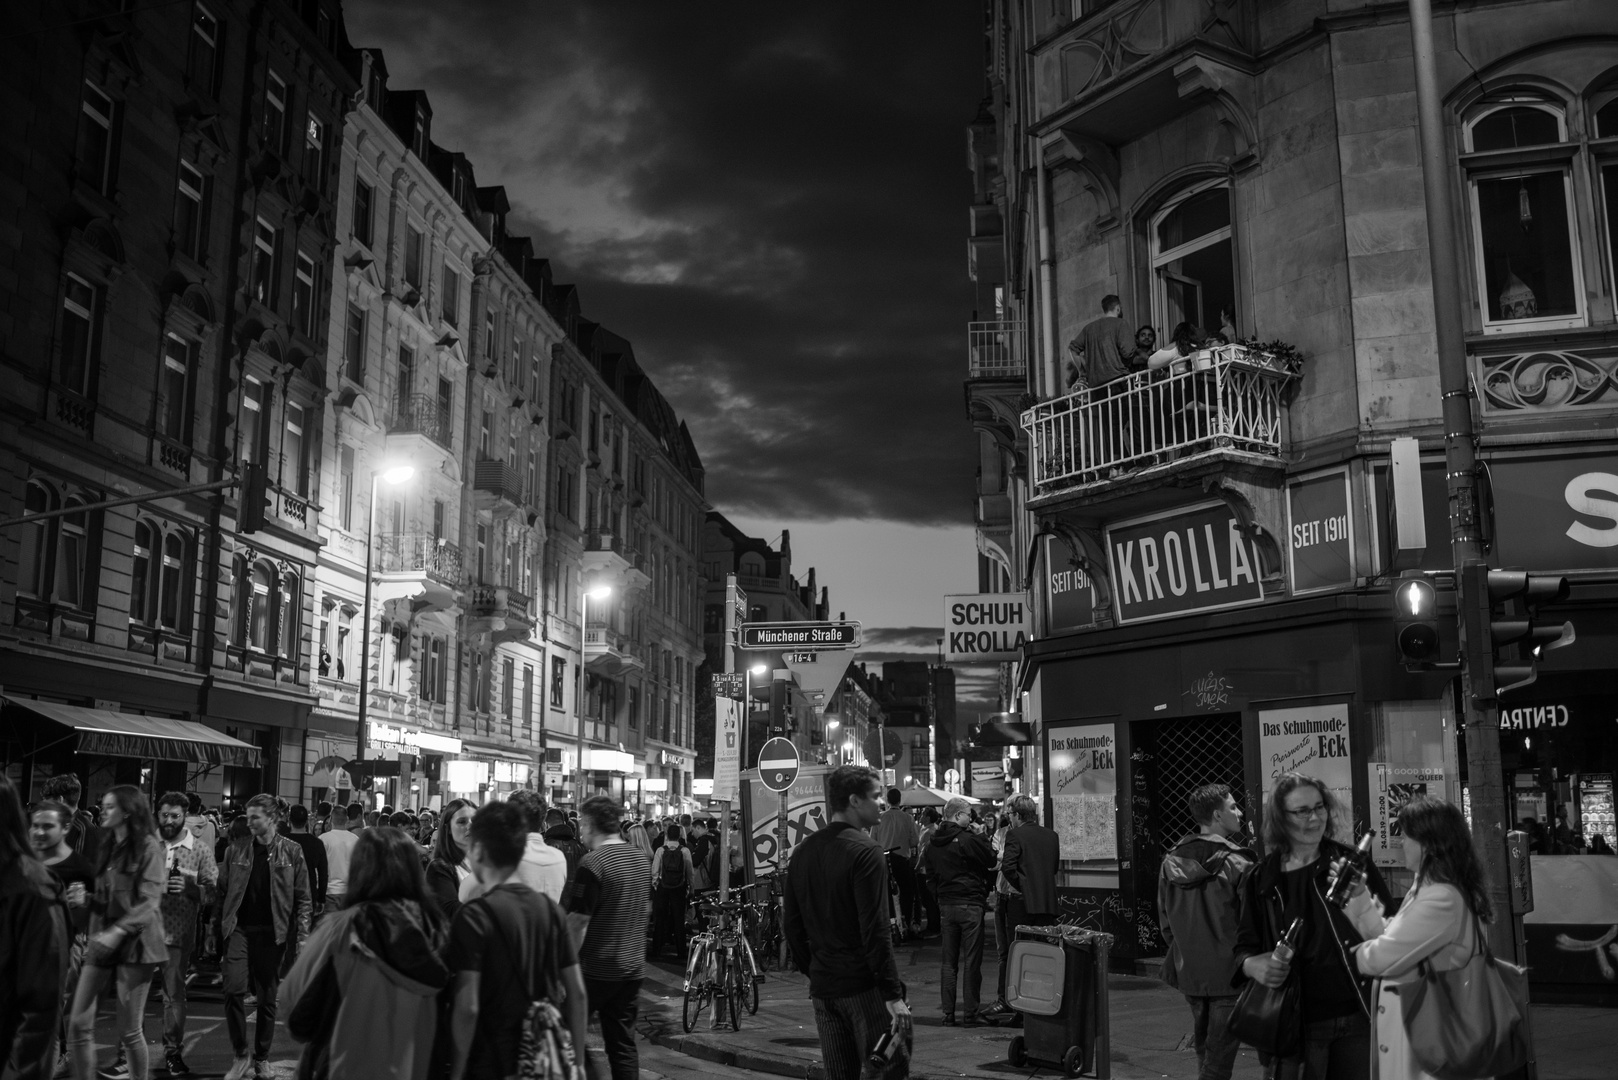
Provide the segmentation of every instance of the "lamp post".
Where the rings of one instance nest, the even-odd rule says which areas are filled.
[[[370,647],[372,616],[374,524],[378,478],[392,486],[408,481],[414,474],[414,466],[402,464],[371,471],[368,506],[362,609],[363,616],[359,680],[359,698],[355,761],[360,762],[365,758],[368,730],[368,692]]]
[[[584,757],[585,744],[584,731],[584,718],[583,675],[585,663],[585,643],[588,632],[588,606],[591,599],[603,600],[611,596],[611,586],[600,585],[585,590],[581,595],[581,632],[580,659],[576,680],[575,714],[577,727],[576,740],[576,808],[581,810],[584,799],[585,772]]]

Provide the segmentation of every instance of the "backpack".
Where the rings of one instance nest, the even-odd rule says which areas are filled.
[[[74,811],[69,827],[67,840],[73,851],[83,856],[94,865],[99,847],[99,829],[95,816],[82,807]]]
[[[575,1054],[570,1033],[562,1022],[560,1013],[549,996],[539,996],[534,989],[533,956],[523,965],[528,985],[526,991],[529,1004],[524,1016],[519,1044],[516,1077],[520,1080],[573,1080],[575,1068]],[[491,921],[505,948],[513,955],[518,955],[512,948],[499,919],[491,905]],[[552,902],[542,894],[536,894],[545,902]]]
[[[676,849],[664,846],[662,854],[661,887],[670,890],[687,888],[685,849]]]

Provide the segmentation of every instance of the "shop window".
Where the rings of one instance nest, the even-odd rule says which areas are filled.
[[[177,250],[198,263],[205,263],[208,234],[208,219],[211,197],[211,179],[189,162],[182,159],[179,163],[174,216],[174,241]]]
[[[118,116],[115,101],[97,86],[87,81],[83,85],[76,157],[76,173],[78,180],[98,194],[111,195],[114,185],[118,127]]]
[[[284,156],[286,148],[287,109],[288,95],[286,82],[272,72],[267,77],[261,120],[261,136],[266,149],[279,156]]]
[[[460,273],[446,261],[442,270],[442,291],[441,318],[448,325],[456,328],[459,324],[458,319],[461,285]]]
[[[565,707],[566,660],[561,657],[554,657],[552,661],[550,683],[550,704],[552,708],[561,709]]]
[[[196,367],[197,345],[169,331],[165,336],[157,405],[157,429],[159,434],[176,442],[189,442],[190,414],[189,409],[192,374]]]
[[[318,272],[315,260],[299,251],[296,256],[293,296],[293,323],[297,330],[308,338],[315,335],[317,318]]]
[[[348,306],[345,324],[344,372],[348,379],[357,384],[363,384],[366,346],[366,312],[350,302]]]
[[[1234,311],[1236,297],[1230,189],[1225,182],[1196,187],[1179,196],[1151,220],[1149,238],[1153,276],[1152,289],[1153,323],[1167,336],[1182,322],[1209,332],[1221,326],[1221,312]]]
[[[63,297],[59,370],[59,383],[65,389],[86,398],[92,397],[92,378],[95,371],[98,348],[101,310],[98,290],[86,280],[70,273],[66,278]]]
[[[1572,154],[1566,143],[1565,117],[1559,105],[1527,96],[1506,96],[1477,106],[1465,117],[1466,173],[1474,248],[1476,283],[1486,333],[1578,326],[1583,324],[1583,292],[1575,226]],[[1510,164],[1496,164],[1489,155],[1510,152]]]
[[[351,237],[368,248],[372,245],[374,191],[373,186],[362,180],[356,179],[352,204]]]
[[[217,76],[221,34],[218,21],[209,8],[199,2],[193,5],[187,67],[188,85],[194,90],[209,97],[215,96],[217,91]]]

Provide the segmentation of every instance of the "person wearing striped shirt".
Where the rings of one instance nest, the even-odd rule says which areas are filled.
[[[576,945],[590,1011],[599,1015],[602,1034],[613,1080],[638,1080],[640,1074],[635,1036],[638,995],[644,973],[647,907],[651,883],[651,859],[647,853],[621,838],[622,808],[609,797],[599,796],[587,800],[580,809],[581,840],[589,850],[580,862],[566,899],[568,928]]]

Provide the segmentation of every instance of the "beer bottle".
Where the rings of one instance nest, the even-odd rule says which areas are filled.
[[[1340,907],[1345,906],[1355,883],[1363,873],[1370,854],[1371,845],[1374,834],[1368,831],[1362,837],[1354,852],[1343,865],[1326,898],[1328,903]]]

